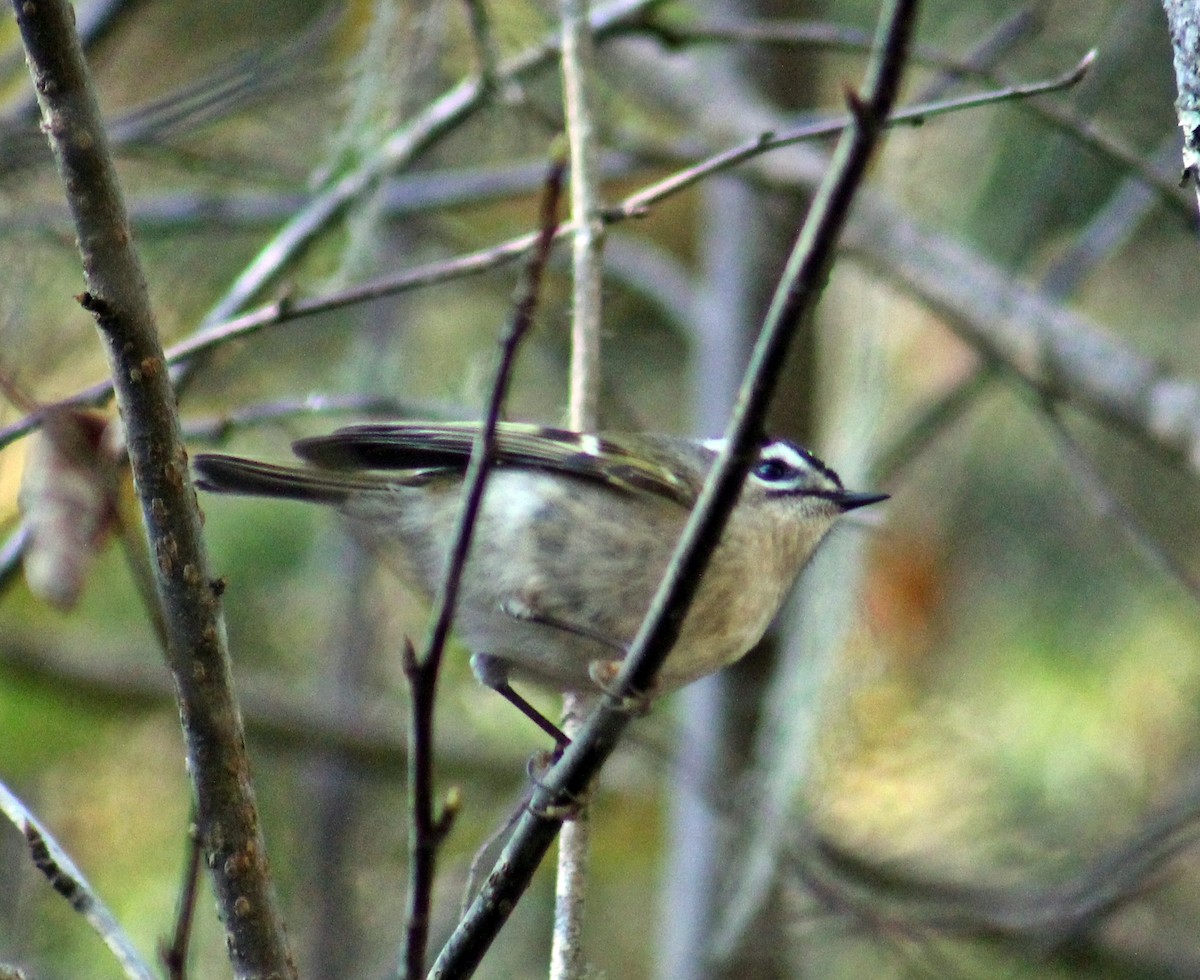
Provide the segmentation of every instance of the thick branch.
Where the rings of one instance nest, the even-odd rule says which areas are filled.
[[[13,1],[50,144],[66,191],[80,247],[87,289],[80,302],[95,315],[107,351],[126,433],[129,456],[155,563],[156,586],[167,632],[168,662],[175,676],[191,773],[197,794],[200,831],[207,850],[235,971],[239,977],[289,977],[295,975],[273,894],[251,785],[240,714],[232,693],[220,606],[203,545],[199,512],[190,479],[172,389],[94,93],[74,28],[71,6],[63,0]]]
[[[965,340],[991,360],[1017,373],[1052,398],[1065,398],[1093,416],[1113,423],[1200,473],[1200,385],[1172,374],[1160,363],[1138,353],[1107,335],[1093,320],[1053,301],[1032,285],[1022,283],[965,246],[920,227],[880,198],[861,202],[847,236],[847,248],[890,277],[939,315]]]

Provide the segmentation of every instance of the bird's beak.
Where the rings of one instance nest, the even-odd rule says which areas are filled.
[[[863,493],[847,491],[843,491],[832,498],[841,508],[845,512],[878,503],[889,499],[889,494],[873,493]]]

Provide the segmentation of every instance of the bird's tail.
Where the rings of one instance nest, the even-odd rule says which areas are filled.
[[[284,498],[335,505],[341,505],[351,494],[383,490],[385,486],[377,479],[305,468],[274,465],[239,457],[217,454],[199,454],[192,463],[198,478],[197,486],[205,490],[223,493]]]

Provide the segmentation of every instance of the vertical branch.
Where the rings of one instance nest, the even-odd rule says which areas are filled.
[[[467,15],[470,33],[475,50],[477,72],[485,92],[494,89],[497,83],[499,58],[491,21],[486,8],[485,0],[463,0]]]
[[[576,228],[573,237],[573,296],[569,415],[571,427],[579,431],[595,431],[598,423],[599,370],[603,247],[605,230],[599,197],[593,118],[590,105],[588,76],[593,58],[593,46],[588,15],[588,0],[562,0],[561,13],[563,30],[562,69],[570,159],[571,219]]]
[[[108,356],[126,434],[130,462],[154,561],[155,584],[167,634],[167,659],[174,675],[197,806],[197,825],[207,854],[236,977],[295,977],[271,882],[250,775],[240,711],[233,693],[217,583],[210,572],[172,388],[97,103],[74,25],[74,14],[67,0],[13,1],[13,5],[48,137],[65,190],[80,249],[87,290],[79,300],[95,316]]]
[[[588,0],[561,0],[563,93],[570,157],[571,219],[575,229],[572,240],[572,320],[569,386],[569,426],[577,431],[590,432],[598,429],[599,373],[603,253],[605,227],[601,217],[589,77],[593,60],[593,43],[589,21]],[[559,840],[553,937],[549,975],[552,980],[571,980],[585,976],[586,966],[582,937],[586,893],[590,830],[586,807],[579,807],[574,818],[563,827]],[[571,693],[564,697],[563,726],[567,736],[575,738],[587,709],[587,698]]]

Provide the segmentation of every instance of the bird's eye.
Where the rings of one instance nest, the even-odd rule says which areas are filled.
[[[778,458],[770,458],[762,461],[754,468],[753,475],[760,480],[767,483],[777,483],[791,478],[795,473],[794,468]]]

